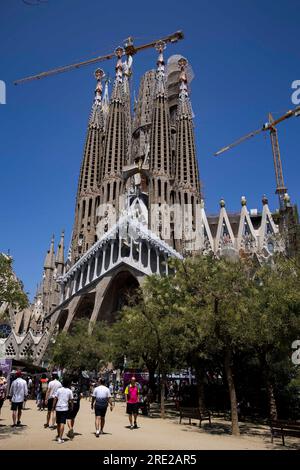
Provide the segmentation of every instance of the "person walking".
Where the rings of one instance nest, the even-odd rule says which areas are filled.
[[[53,411],[53,403],[55,395],[57,390],[62,387],[61,383],[58,379],[58,375],[55,371],[52,374],[52,380],[49,382],[47,390],[45,399],[45,403],[47,407],[47,417],[46,422],[44,425],[45,428],[48,428],[50,423],[51,415],[52,413],[52,423],[50,427],[51,429],[55,429],[56,428],[55,423],[56,420],[55,411]]]
[[[22,413],[23,403],[26,399],[28,394],[27,382],[22,378],[22,372],[17,370],[16,375],[16,379],[12,383],[10,389],[9,396],[11,403],[12,417],[13,423],[13,427],[17,426],[21,426],[21,417]]]
[[[0,371],[0,417],[1,415],[1,410],[4,402],[6,398],[7,387],[7,383],[6,379],[3,375],[3,373],[1,369]]]
[[[92,381],[90,382],[89,391],[89,399],[90,403],[92,401],[92,397],[94,390],[97,385],[94,381]]]
[[[105,423],[105,417],[108,405],[110,403],[110,410],[113,411],[113,404],[109,388],[105,386],[105,382],[103,378],[99,378],[99,385],[94,390],[92,395],[91,410],[95,409],[95,421],[96,437],[98,438],[101,433],[102,435]]]
[[[71,439],[75,438],[74,437],[74,426],[76,417],[78,412],[80,408],[80,401],[83,395],[81,392],[81,388],[79,382],[79,378],[77,377],[73,377],[71,385],[71,389],[73,396],[73,407],[68,412],[67,420],[67,424],[69,429],[67,436]]]
[[[40,411],[44,411],[44,410],[46,406],[45,400],[48,387],[48,382],[49,382],[47,377],[46,374],[42,374],[42,376],[39,382],[40,392]]]
[[[69,410],[72,410],[73,404],[73,394],[70,388],[71,384],[71,380],[67,377],[62,380],[63,382],[62,387],[58,388],[55,394],[53,404],[53,408],[56,412],[57,434],[57,441],[59,444],[64,443],[63,435],[64,431],[64,426],[66,422]]]
[[[33,381],[31,377],[32,376],[28,376],[27,384],[28,390],[28,394],[29,398],[33,398]]]
[[[132,377],[130,382],[129,384],[125,389],[125,396],[127,405],[126,410],[127,414],[129,415],[130,429],[136,429],[138,428],[137,423],[137,419],[140,397],[140,387],[138,383],[136,382],[136,378]],[[134,422],[133,424],[133,419],[131,418],[134,418]]]

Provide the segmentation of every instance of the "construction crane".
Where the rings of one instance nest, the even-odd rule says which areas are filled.
[[[34,75],[30,76],[14,81],[15,86],[16,85],[30,81],[37,80],[61,73],[76,69],[92,64],[108,60],[112,58],[116,55],[116,51],[121,48],[117,48],[115,51],[105,55],[96,57],[80,62],[60,67]],[[179,31],[167,36],[139,46],[134,46],[133,37],[130,37],[125,40],[124,47],[123,51],[126,56],[131,56],[142,50],[153,47],[158,43],[162,42],[167,43],[175,43],[179,40],[183,40],[184,36],[183,31]]]
[[[270,133],[275,173],[276,183],[276,194],[278,194],[280,207],[282,210],[284,207],[284,196],[287,191],[284,181],[279,145],[278,138],[278,134],[276,126],[281,122],[291,117],[300,115],[300,105],[292,110],[287,111],[284,115],[275,120],[274,119],[271,113],[269,113],[268,122],[258,129],[242,137],[231,144],[221,149],[214,154],[214,156],[219,156],[225,152],[254,136],[264,131],[269,131]]]

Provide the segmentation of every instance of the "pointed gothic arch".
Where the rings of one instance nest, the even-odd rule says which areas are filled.
[[[125,269],[118,272],[110,281],[104,293],[103,294],[103,298],[100,309],[97,316],[98,321],[107,321],[111,324],[116,318],[116,316],[123,306],[128,305],[130,299],[132,299],[135,291],[139,288],[140,285],[138,279],[128,270]]]

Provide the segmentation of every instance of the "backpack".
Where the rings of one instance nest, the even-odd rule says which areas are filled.
[[[45,379],[41,379],[41,389],[42,393],[46,393],[48,388],[48,381]]]
[[[1,382],[0,383],[0,397],[1,401],[3,399],[5,399],[6,391],[6,383],[3,382],[5,381]]]

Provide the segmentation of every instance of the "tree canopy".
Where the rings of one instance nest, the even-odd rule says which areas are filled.
[[[256,357],[265,373],[265,381],[268,387],[275,378],[275,366],[273,376],[271,364],[278,364],[285,358],[289,360],[288,353],[291,342],[299,330],[299,267],[295,261],[282,258],[275,259],[268,265],[261,266],[253,260],[245,260],[237,259],[233,262],[222,258],[197,256],[188,258],[183,262],[174,260],[174,274],[167,277],[152,276],[145,279],[137,302],[124,309],[119,320],[112,328],[112,344],[119,355],[125,354],[132,365],[145,364],[154,365],[161,374],[188,365],[194,368],[199,386],[208,368],[221,371],[228,388],[231,407],[232,429],[235,434],[239,434],[237,406],[236,383],[239,379],[234,373],[235,365],[242,356]],[[199,400],[201,407],[205,405]]]
[[[51,362],[57,366],[71,370],[97,370],[106,365],[109,354],[107,347],[107,326],[102,323],[96,323],[91,334],[89,332],[89,322],[85,319],[81,319],[74,322],[71,332],[60,332],[54,340],[52,344],[50,352]]]
[[[123,366],[125,356],[129,367],[147,367],[150,374],[150,383],[154,384],[154,373],[160,379],[161,399],[161,413],[164,417],[164,390],[167,374],[185,367],[192,367],[197,379],[199,406],[205,408],[205,385],[208,376],[220,378],[227,391],[230,407],[233,433],[239,435],[238,412],[238,402],[245,396],[249,395],[249,382],[259,395],[264,388],[269,405],[269,417],[277,417],[276,395],[279,389],[287,391],[296,372],[291,360],[291,342],[296,339],[300,329],[300,271],[298,261],[275,256],[270,263],[262,266],[253,259],[219,259],[212,256],[197,256],[187,258],[183,261],[173,260],[173,274],[162,277],[156,275],[145,278],[140,290],[128,301],[128,305],[122,309],[113,325],[95,324],[92,335],[88,335],[88,323],[83,320],[75,323],[71,333],[59,333],[53,348],[53,362],[64,367],[96,369],[110,360],[115,366]],[[251,384],[247,376],[247,370],[254,378]]]
[[[26,294],[23,289],[23,285],[21,281],[14,275],[12,264],[13,262],[12,258],[0,252],[0,303],[6,303],[10,306],[15,308],[16,307],[23,309],[28,306],[28,298]]]

